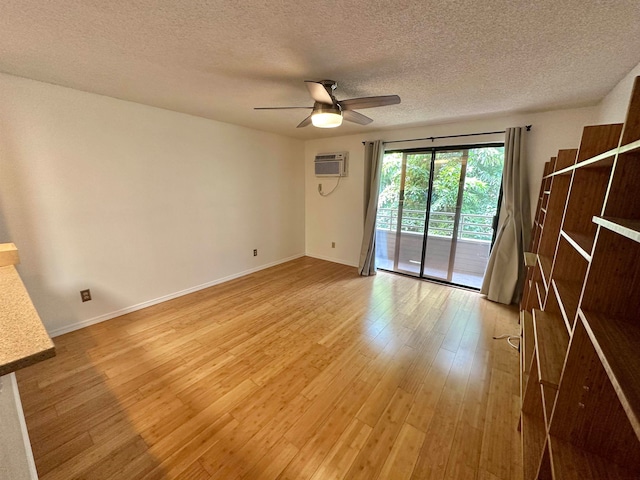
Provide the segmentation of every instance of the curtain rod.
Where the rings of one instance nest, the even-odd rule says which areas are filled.
[[[400,143],[418,141],[431,140],[432,142],[437,139],[441,139],[462,137],[479,136],[483,135],[498,134],[505,133],[504,129],[503,131],[483,132],[479,133],[463,134],[443,136],[428,137],[422,138],[410,139],[390,141],[383,141],[382,144]],[[533,125],[526,125],[526,131],[530,131],[532,126]],[[362,143],[363,145],[367,142],[363,141]]]

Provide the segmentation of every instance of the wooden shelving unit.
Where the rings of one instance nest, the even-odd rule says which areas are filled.
[[[522,435],[524,479],[615,479],[640,478],[640,193],[640,80],[638,76],[634,86],[625,123],[585,127],[579,150],[561,150],[545,166],[526,265],[528,270],[520,308],[523,337],[521,352]]]

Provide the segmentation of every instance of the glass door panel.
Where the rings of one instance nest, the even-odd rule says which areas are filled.
[[[429,187],[429,181],[431,157],[431,153],[409,153],[405,155],[404,169],[405,175],[401,199],[401,208],[399,212],[400,227],[397,238],[397,261],[396,270],[408,274],[419,276],[421,271],[421,261],[424,242],[424,230]]]
[[[377,217],[376,222],[376,264],[378,268],[389,270],[395,270],[395,262],[396,240],[398,224],[398,213],[400,206],[400,199],[401,185],[403,178],[403,160],[404,156],[402,152],[393,152],[384,154],[382,165]]]
[[[457,246],[453,263],[452,282],[475,288],[480,288],[490,253],[494,233],[493,226],[493,221],[497,213],[501,186],[504,157],[504,147],[484,147],[468,149],[461,213],[458,231]]]
[[[452,278],[452,259],[455,254],[455,243],[460,207],[461,177],[465,163],[463,151],[442,151],[435,154],[428,227],[428,236],[424,253],[424,265],[423,276],[451,282]]]

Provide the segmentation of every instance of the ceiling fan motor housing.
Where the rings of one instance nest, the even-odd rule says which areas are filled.
[[[318,82],[316,82],[323,85],[329,94],[333,99],[333,92],[337,87],[337,82],[332,80],[322,80]]]
[[[331,113],[341,115],[342,113],[342,109],[338,103],[331,105],[326,104],[318,102],[314,102],[313,113]]]

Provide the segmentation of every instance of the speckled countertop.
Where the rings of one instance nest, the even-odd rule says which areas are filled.
[[[33,305],[18,273],[13,265],[0,267],[0,376],[4,375],[54,356],[55,352],[54,346],[43,325]]]

